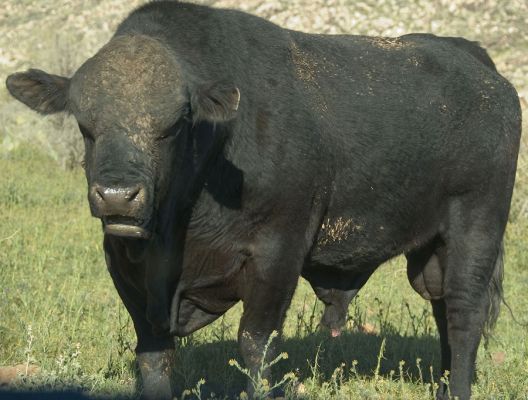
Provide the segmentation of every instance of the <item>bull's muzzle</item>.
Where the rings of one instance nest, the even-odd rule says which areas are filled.
[[[146,189],[141,185],[137,185],[125,187],[110,187],[99,184],[94,184],[91,188],[89,194],[89,199],[92,206],[92,211],[95,216],[103,220],[105,233],[107,234],[132,238],[145,239],[150,238],[150,232],[142,226],[145,209],[147,201],[146,196]]]

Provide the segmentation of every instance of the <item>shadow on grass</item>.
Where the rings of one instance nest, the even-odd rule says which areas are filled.
[[[374,376],[383,339],[385,338],[385,348],[379,371],[380,375],[389,377],[392,369],[398,377],[400,361],[404,361],[405,379],[418,381],[419,373],[416,359],[421,359],[421,369],[425,381],[430,381],[430,365],[434,371],[439,371],[440,360],[438,339],[432,336],[408,337],[397,334],[388,334],[383,336],[373,335],[357,332],[343,333],[339,338],[331,338],[328,332],[319,332],[302,338],[288,338],[279,346],[278,350],[288,352],[288,359],[278,363],[274,370],[274,377],[277,381],[287,372],[294,371],[301,381],[313,376],[315,372],[319,379],[326,381],[330,379],[336,368],[344,364],[344,376],[354,379],[350,371],[353,361],[357,361],[356,370],[358,375],[366,378]],[[192,343],[192,338],[190,343],[178,348],[175,369],[177,386],[187,389],[194,388],[200,379],[204,378],[206,382],[202,387],[202,394],[208,395],[212,393],[221,396],[233,397],[245,389],[245,377],[236,368],[228,366],[228,360],[234,358],[241,361],[236,342],[232,340],[198,344]]]
[[[419,373],[416,363],[421,358],[422,373],[425,381],[430,381],[430,365],[434,371],[439,371],[439,340],[432,336],[409,337],[397,334],[373,335],[357,332],[344,332],[339,338],[331,338],[328,332],[318,332],[304,337],[285,339],[277,350],[288,352],[288,359],[280,361],[274,369],[274,378],[279,381],[284,374],[293,371],[301,381],[315,376],[322,381],[330,380],[335,370],[343,365],[344,378],[354,380],[354,374],[350,373],[353,361],[357,360],[356,371],[359,376],[369,378],[374,376],[383,340],[385,338],[385,350],[381,360],[379,374],[386,377],[390,376],[392,370],[398,375],[400,361],[405,361],[404,370],[406,380],[418,381]],[[174,380],[178,389],[176,394],[180,397],[182,389],[194,389],[199,380],[204,378],[206,382],[201,388],[202,398],[208,398],[212,393],[221,398],[236,398],[245,388],[245,376],[235,368],[228,365],[229,360],[234,358],[241,361],[236,340],[222,340],[209,343],[197,343],[192,336],[183,340],[176,353]],[[111,398],[106,395],[91,397],[81,394],[73,388],[74,392],[35,392],[27,393],[0,391],[0,400],[9,399],[69,399],[76,400],[102,398]],[[136,367],[130,364],[129,368],[136,372],[136,383],[140,382]],[[124,395],[121,399],[132,397]],[[117,394],[110,397],[115,399]]]
[[[75,391],[40,391],[24,392],[14,391],[0,390],[0,400],[90,400],[91,398],[85,395]],[[112,397],[112,399],[117,400],[124,400],[124,397]]]

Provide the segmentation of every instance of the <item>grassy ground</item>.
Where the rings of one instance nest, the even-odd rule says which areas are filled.
[[[39,373],[17,380],[15,388],[52,388],[74,386],[96,396],[133,396],[135,377],[133,359],[134,335],[130,320],[120,302],[105,269],[101,245],[102,236],[98,222],[89,216],[84,178],[77,164],[80,157],[79,136],[70,120],[58,118],[42,119],[11,100],[2,86],[0,90],[0,365],[38,365]],[[301,281],[287,319],[283,349],[290,357],[278,363],[277,380],[291,371],[296,377],[289,396],[310,399],[342,398],[351,399],[431,399],[431,373],[439,370],[438,338],[429,305],[410,289],[405,277],[405,263],[398,258],[380,268],[350,308],[347,334],[336,340],[317,329],[322,308],[306,283]],[[528,93],[528,3],[524,0],[499,1],[469,0],[392,0],[352,2],[347,0],[279,1],[247,0],[241,7],[291,28],[320,32],[395,35],[418,30],[448,35],[462,35],[484,43],[500,69],[517,87],[526,112]],[[35,65],[54,73],[69,74],[111,36],[112,29],[139,0],[39,1],[6,1],[0,11],[0,76]],[[177,381],[187,388],[195,388],[201,378],[207,380],[201,389],[206,398],[211,391],[226,394],[241,392],[245,376],[228,362],[239,357],[234,339],[241,310],[237,306],[222,319],[179,343]],[[528,399],[528,328],[517,325],[505,308],[487,348],[480,346],[478,380],[474,387],[475,399]],[[528,324],[528,252],[528,161],[524,138],[511,217],[507,232],[505,295],[520,323]],[[203,1],[221,6],[239,6],[232,0]]]
[[[74,386],[95,395],[130,395],[134,392],[135,370],[133,364],[134,335],[130,321],[113,288],[103,261],[99,223],[90,217],[85,198],[85,182],[80,170],[66,171],[47,155],[28,146],[23,146],[0,157],[2,183],[0,193],[0,283],[1,318],[0,323],[0,365],[35,364],[41,368],[39,374],[20,379],[14,386],[20,388],[51,388]],[[439,346],[435,326],[428,304],[410,289],[405,277],[405,264],[400,258],[386,264],[376,273],[350,309],[347,334],[335,340],[317,329],[322,309],[307,284],[301,280],[286,322],[284,350],[288,352],[289,358],[279,362],[277,380],[290,371],[296,373],[296,387],[291,394],[305,399],[326,399],[330,394],[336,398],[409,399],[430,398],[431,373],[439,369]],[[181,342],[177,357],[178,373],[177,379],[185,388],[194,388],[201,378],[205,378],[204,393],[238,393],[243,389],[244,375],[228,364],[230,359],[239,359],[234,339],[241,310],[237,306],[223,318]],[[481,347],[478,359],[479,366],[478,381],[474,389],[476,399],[527,399],[528,377],[528,338],[525,327],[519,327],[504,308],[497,329],[487,348]],[[523,219],[508,225],[505,294],[517,318],[527,324],[528,298],[525,294],[528,281],[526,242],[528,223]]]

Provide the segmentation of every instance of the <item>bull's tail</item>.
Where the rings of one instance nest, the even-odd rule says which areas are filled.
[[[490,334],[494,327],[499,315],[501,303],[504,301],[503,290],[503,285],[502,285],[504,274],[504,247],[502,242],[501,242],[495,263],[493,274],[489,283],[488,291],[489,301],[489,308],[487,318],[485,322],[483,334],[486,341],[490,336]]]

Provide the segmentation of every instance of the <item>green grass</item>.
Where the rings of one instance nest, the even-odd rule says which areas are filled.
[[[22,377],[14,386],[19,389],[78,387],[92,395],[133,397],[135,389],[134,346],[135,339],[131,323],[113,287],[106,270],[101,244],[102,234],[98,221],[90,217],[86,197],[86,183],[81,169],[66,170],[42,152],[26,145],[0,155],[0,365],[13,365],[28,362],[40,366],[40,373],[31,377]],[[431,398],[431,368],[435,376],[439,368],[439,347],[435,324],[428,304],[412,291],[406,279],[404,260],[396,258],[380,268],[350,307],[347,333],[337,339],[331,339],[329,333],[317,329],[322,307],[307,284],[301,280],[287,318],[282,351],[288,352],[288,358],[277,363],[276,379],[280,380],[288,371],[296,374],[295,383],[289,386],[288,397],[307,399],[418,399]],[[243,391],[245,378],[237,368],[229,365],[231,359],[240,360],[235,340],[241,309],[239,304],[215,323],[178,342],[176,379],[182,387],[193,389],[203,377],[205,383],[200,389],[205,399],[211,392],[233,395]],[[528,399],[528,328],[516,324],[504,307],[488,348],[481,346],[478,357],[478,380],[474,387],[474,398],[479,399]],[[526,325],[528,312],[528,255],[526,251],[528,222],[520,215],[509,223],[506,240],[506,264],[505,295],[518,320]],[[364,334],[356,327],[367,324],[374,326],[375,334]]]

